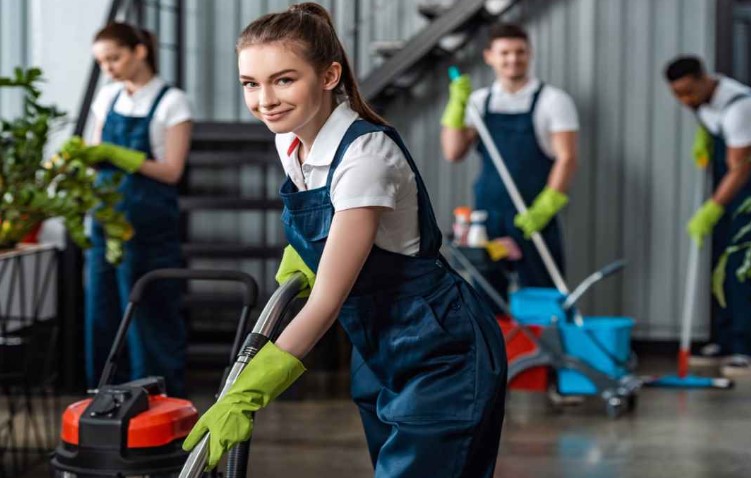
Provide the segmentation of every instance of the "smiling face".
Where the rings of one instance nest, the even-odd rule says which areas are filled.
[[[505,79],[515,81],[519,81],[526,78],[531,57],[531,50],[528,42],[520,38],[496,38],[483,53],[485,62],[492,68],[499,79]]]
[[[333,91],[338,84],[341,74],[341,65],[335,62],[322,72],[318,73],[311,64],[298,54],[298,48],[279,42],[249,45],[238,52],[238,67],[246,106],[254,116],[264,122],[271,131],[277,133],[295,132],[299,137],[302,131],[317,133],[333,109]]]
[[[93,45],[92,50],[95,59],[104,73],[116,81],[126,81],[132,79],[142,72],[144,68],[149,68],[146,62],[146,58],[148,54],[147,50],[144,45],[138,45],[132,49],[126,46],[121,45],[113,40],[98,40]]]

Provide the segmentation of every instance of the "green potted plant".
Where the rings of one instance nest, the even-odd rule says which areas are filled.
[[[732,254],[744,253],[744,259],[740,266],[734,271],[730,273],[735,273],[741,282],[751,278],[751,221],[738,231],[738,232],[731,240],[730,244],[719,259],[713,272],[712,283],[712,287],[713,293],[722,307],[726,307],[726,303],[724,289],[724,284],[727,272],[728,257]],[[735,213],[735,214],[751,215],[751,198],[745,200]]]
[[[84,219],[89,212],[103,225],[107,240],[107,259],[115,264],[122,258],[123,244],[134,234],[123,213],[115,208],[121,198],[118,188],[121,178],[103,183],[96,183],[96,172],[86,160],[76,154],[77,148],[68,147],[46,159],[43,152],[51,129],[62,124],[65,114],[53,106],[39,104],[41,92],[38,85],[42,80],[42,71],[37,68],[24,69],[16,68],[13,77],[0,77],[0,88],[17,88],[23,96],[23,107],[20,116],[12,119],[0,118],[0,249],[12,248],[43,220],[55,217],[62,218],[70,236],[81,248],[91,246],[84,229]]]

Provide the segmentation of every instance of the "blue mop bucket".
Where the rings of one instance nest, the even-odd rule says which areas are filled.
[[[585,317],[583,325],[579,326],[572,322],[560,321],[558,325],[564,350],[567,355],[579,358],[594,368],[606,374],[611,378],[618,379],[630,373],[629,366],[631,355],[631,333],[634,326],[634,319],[626,317]],[[577,371],[564,369],[558,372],[558,388],[560,394],[591,395],[597,392],[595,385],[584,375]]]
[[[510,294],[510,303],[511,313],[513,317],[518,323],[526,325],[533,325],[550,326],[554,318],[559,322],[563,322],[566,318],[566,314],[561,306],[565,300],[566,296],[557,290],[552,288],[539,288],[530,287],[520,289]]]

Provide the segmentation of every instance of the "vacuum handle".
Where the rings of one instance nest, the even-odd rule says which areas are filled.
[[[140,302],[147,286],[156,281],[169,279],[180,280],[232,281],[244,284],[243,293],[243,311],[233,347],[233,355],[235,354],[245,329],[250,309],[255,305],[258,295],[258,287],[256,281],[248,274],[236,271],[177,269],[171,269],[167,268],[152,271],[144,275],[134,284],[126,310],[118,328],[114,341],[100,377],[98,389],[107,384],[114,375],[119,358],[126,338],[126,334],[132,319],[136,306]]]
[[[269,339],[290,303],[307,287],[307,281],[302,273],[298,272],[292,275],[290,279],[279,287],[273,294],[262,311],[252,331],[246,338],[222,388],[218,396],[218,400],[225,395],[234,383],[246,365]],[[200,478],[206,466],[208,451],[209,433],[206,433],[190,453],[180,473],[178,478]]]
[[[171,269],[167,268],[149,272],[140,278],[133,287],[130,297],[130,301],[134,303],[140,302],[146,288],[153,282],[163,280],[171,279],[187,281],[195,281],[199,280],[208,281],[219,281],[238,282],[243,284],[243,305],[247,307],[253,307],[258,297],[258,287],[255,280],[249,275],[243,272],[237,271],[183,269],[177,268]]]

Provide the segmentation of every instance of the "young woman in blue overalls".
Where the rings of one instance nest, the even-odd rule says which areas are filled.
[[[93,247],[86,252],[85,339],[87,384],[92,388],[96,385],[129,297],[132,285],[144,274],[155,269],[182,266],[178,229],[177,183],[181,176],[189,147],[192,124],[190,109],[184,94],[158,78],[153,39],[150,33],[123,23],[113,23],[98,32],[93,43],[93,53],[103,72],[116,82],[102,88],[92,106],[96,121],[92,143],[80,152],[94,162],[101,162],[96,181],[107,181],[116,173],[126,173],[120,188],[123,197],[118,209],[124,212],[134,231],[132,239],[126,243],[122,263],[116,266],[106,261],[107,246],[102,226],[94,220],[91,235]],[[150,288],[136,312],[127,337],[130,375],[121,373],[115,377],[118,382],[152,375],[164,376],[170,395],[184,395],[185,327],[179,311],[180,283],[160,282]]]
[[[191,450],[206,432],[210,432],[208,465],[213,467],[228,448],[251,437],[253,412],[266,405],[305,371],[300,361],[338,317],[353,345],[351,392],[361,414],[376,477],[489,477],[493,475],[504,412],[506,361],[503,338],[491,312],[482,306],[472,288],[447,266],[440,254],[441,237],[426,188],[405,145],[397,133],[365,104],[328,14],[320,5],[308,3],[257,19],[246,28],[238,40],[239,72],[248,109],[274,132],[287,179],[280,192],[285,207],[282,220],[290,246],[286,249],[278,276],[281,281],[295,271],[303,271],[313,285],[307,303],[274,344],[266,344],[245,369],[228,394],[208,410],[185,441],[184,447]]]

